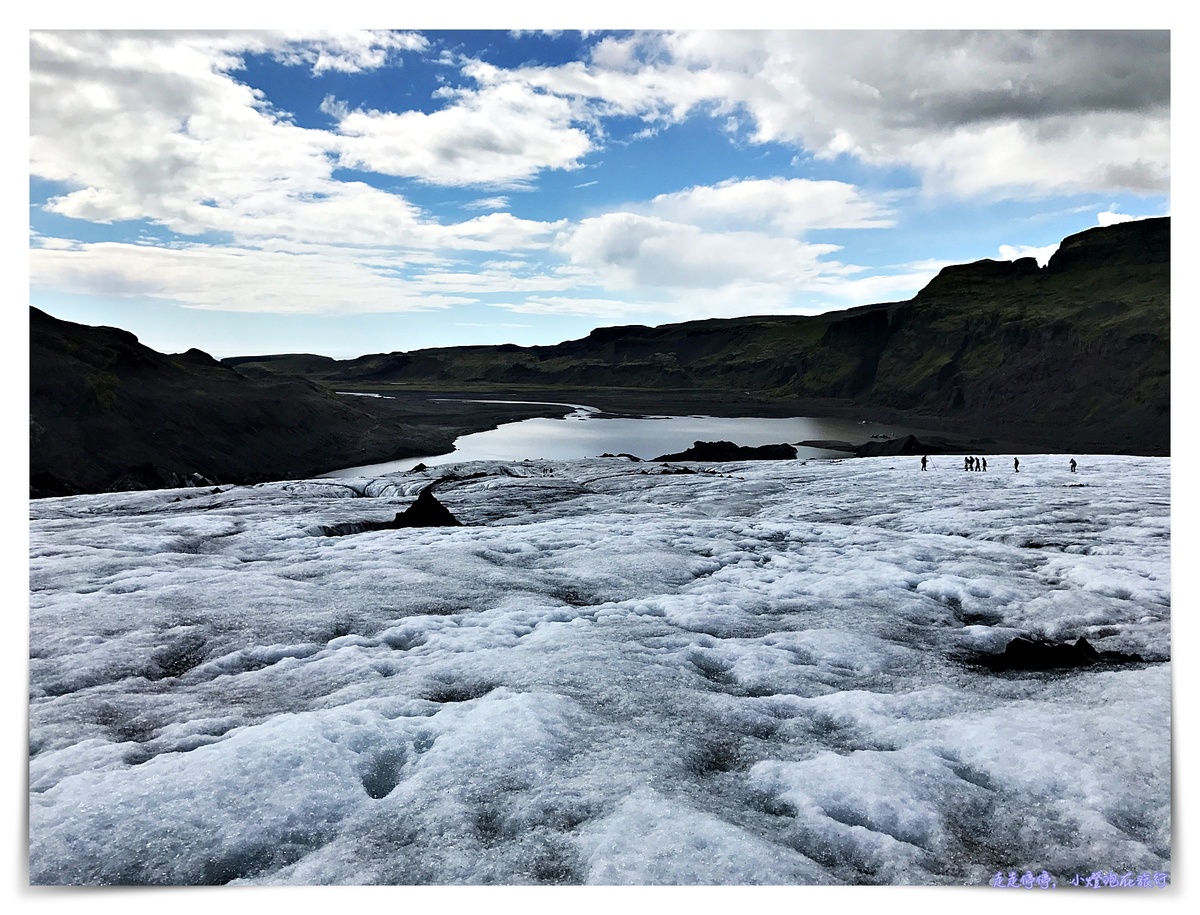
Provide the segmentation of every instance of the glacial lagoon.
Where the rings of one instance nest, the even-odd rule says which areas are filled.
[[[682,452],[698,441],[730,441],[743,446],[810,441],[843,441],[858,445],[872,438],[894,438],[913,432],[910,428],[854,420],[807,417],[778,418],[683,416],[611,417],[591,406],[576,404],[556,404],[572,410],[562,418],[534,418],[502,425],[498,428],[459,437],[452,452],[347,468],[323,475],[338,478],[406,471],[419,462],[429,466],[480,460],[570,460],[596,457],[605,454],[631,454],[647,460],[663,454]],[[842,458],[846,453],[817,448],[797,447],[798,458]]]

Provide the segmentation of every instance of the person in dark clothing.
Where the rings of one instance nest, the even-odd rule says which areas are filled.
[[[1014,457],[1014,472],[1019,472],[1019,459]]]
[[[983,459],[982,457],[982,471],[986,473],[987,467],[987,461],[985,456]]]
[[[970,459],[968,456],[964,456],[964,471],[970,470]]]
[[[1076,460],[1072,458],[1070,461],[1070,472],[1074,473],[1076,470],[1077,464]]]
[[[926,472],[927,468],[927,455],[923,455],[921,459],[921,470]]]

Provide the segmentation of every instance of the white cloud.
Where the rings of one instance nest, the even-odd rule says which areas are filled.
[[[1017,194],[1031,190],[1044,194],[1119,189],[1145,193],[1165,191],[1169,185],[1170,129],[1166,115],[1136,125],[1117,115],[1094,114],[1082,119],[1045,118],[1038,124],[1011,122],[958,128],[951,134],[926,137],[913,142],[908,149],[909,158],[922,169],[927,190],[960,196]]]
[[[442,268],[427,271],[414,275],[406,285],[413,292],[448,295],[534,295],[549,292],[564,292],[577,288],[577,280],[573,275],[557,271],[547,271],[530,264],[522,264],[518,266],[487,264],[467,269]]]
[[[254,91],[228,77],[241,51],[278,52],[291,62],[344,70],[380,64],[387,48],[420,46],[411,37],[325,36],[306,46],[298,36],[272,35],[32,33],[31,40],[31,173],[67,185],[45,208],[68,218],[102,223],[144,219],[191,238],[219,232],[230,240],[219,245],[79,245],[63,239],[39,238],[30,258],[33,287],[72,293],[155,296],[195,307],[268,312],[343,313],[429,309],[474,300],[449,283],[429,282],[429,274],[463,272],[448,256],[449,251],[505,251],[546,246],[557,226],[495,213],[455,224],[442,224],[403,198],[359,182],[334,180],[331,156],[343,139],[329,132],[300,128],[269,108]],[[495,274],[462,286],[484,290],[514,288]]]
[[[830,267],[818,264],[818,258],[837,250],[837,246],[808,244],[785,238],[750,232],[705,232],[695,226],[631,213],[614,213],[587,219],[560,235],[559,245],[572,264],[592,271],[606,288],[668,287],[714,289],[749,278],[774,284],[796,285]]]
[[[846,228],[880,228],[892,225],[892,214],[884,204],[866,198],[852,185],[840,181],[774,178],[759,180],[728,180],[712,186],[690,188],[684,191],[656,196],[646,207],[648,211],[669,220],[720,228],[764,228],[795,235],[813,229]]]
[[[1164,192],[1169,174],[1169,40],[1166,32],[1044,32],[786,31],[650,32],[603,39],[588,62],[484,74],[491,82],[518,82],[587,101],[596,117],[620,113],[642,117],[648,124],[676,122],[698,111],[728,119],[743,116],[751,141],[789,143],[827,160],[846,154],[873,165],[914,167],[939,191],[960,195],[1033,188],[1041,191],[1121,188],[1142,192]]]
[[[458,249],[487,250],[491,251],[542,248],[549,246],[552,234],[566,226],[566,220],[550,223],[521,219],[510,214],[497,212],[479,216],[467,221],[451,225],[426,226],[422,233],[422,243]]]
[[[529,295],[510,302],[490,302],[491,306],[521,314],[595,317],[604,320],[627,320],[631,316],[649,313],[664,314],[676,310],[677,306],[669,302],[648,302],[640,300],[603,298],[571,295],[561,296]]]
[[[491,212],[458,222],[444,221],[393,191],[334,177],[336,164],[433,184],[525,188],[546,170],[574,170],[606,141],[612,115],[639,117],[647,134],[690,116],[712,116],[736,131],[739,143],[778,141],[801,149],[800,161],[848,154],[870,164],[913,167],[930,193],[995,196],[1115,187],[1161,191],[1169,180],[1169,138],[1159,38],[1151,35],[743,32],[646,33],[602,39],[587,62],[504,70],[477,60],[443,59],[457,68],[461,84],[446,83],[432,112],[357,109],[329,95],[320,108],[336,122],[336,131],[303,127],[235,77],[246,53],[269,55],[312,72],[354,72],[395,63],[398,54],[431,49],[427,39],[407,33],[32,32],[30,39],[30,174],[62,185],[46,208],[61,216],[97,223],[143,220],[196,241],[101,246],[37,237],[30,255],[34,282],[63,291],[159,296],[201,307],[272,311],[404,311],[501,294],[526,309],[595,309],[588,314],[758,313],[885,300],[916,291],[932,274],[917,266],[871,271],[829,259],[839,249],[803,240],[810,230],[889,228],[902,198],[837,181],[794,178],[736,178],[659,195],[575,222],[519,219],[504,195],[481,196],[461,206]],[[1112,209],[1097,216],[1101,225],[1128,218]],[[225,247],[204,248],[198,240],[215,234]],[[473,263],[474,252],[489,252],[489,264]]]
[[[464,204],[464,209],[475,209],[492,210],[507,209],[510,205],[508,196],[494,196],[490,197],[477,199]]]
[[[579,288],[578,284],[569,284],[560,295],[529,294],[509,301],[489,302],[492,306],[523,314],[591,317],[601,324],[615,321],[657,324],[715,317],[732,317],[768,314],[816,314],[853,305],[908,299],[927,284],[944,264],[935,266],[917,265],[896,268],[897,272],[857,278],[848,274],[817,276],[809,280],[802,289],[749,279],[733,280],[722,287],[709,289],[647,288],[611,298],[570,293]]]
[[[442,226],[402,197],[361,183],[334,180],[332,155],[347,139],[325,131],[300,128],[269,109],[253,90],[231,79],[222,69],[235,66],[226,56],[234,49],[268,50],[272,45],[263,32],[240,37],[138,33],[107,38],[90,33],[32,33],[30,173],[73,188],[49,200],[48,210],[71,218],[99,222],[145,219],[187,236],[224,231],[243,244],[283,238],[308,243],[403,247],[464,244],[469,247],[520,244],[516,236],[536,234],[530,223],[511,220],[469,221],[457,227]],[[497,176],[528,172],[527,163],[489,168],[481,164],[479,131],[470,174]],[[280,37],[275,44],[300,58],[298,39]],[[330,37],[307,57],[315,62],[336,43]],[[362,36],[351,47],[360,51],[381,45]],[[438,136],[451,148],[464,137],[451,131]],[[489,243],[485,236],[491,228],[503,237]],[[506,143],[499,129],[493,138]]]
[[[451,293],[440,293],[403,282],[393,272],[405,266],[399,262],[372,265],[332,253],[301,254],[253,249],[219,248],[198,245],[170,248],[105,242],[62,247],[32,248],[29,260],[31,289],[48,288],[67,293],[157,298],[200,309],[303,314],[339,314],[417,311],[443,308],[475,300]]]
[[[1137,217],[1119,213],[1110,208],[1109,210],[1101,212],[1097,214],[1097,224],[1102,227],[1135,220],[1142,217]]]
[[[77,243],[68,239],[41,236],[36,233],[31,233],[30,245],[34,248],[56,249],[63,250],[72,250],[77,247]]]
[[[1034,257],[1040,266],[1045,266],[1059,247],[1058,242],[1041,247],[1018,245],[1000,245],[999,254],[1001,260],[1013,261],[1025,257]]]
[[[455,103],[431,113],[413,110],[398,113],[369,110],[348,111],[338,120],[340,161],[342,167],[364,169],[382,174],[410,177],[440,185],[467,185],[522,186],[544,169],[572,170],[580,167],[579,159],[593,148],[589,134],[572,125],[572,108],[564,98],[534,91],[517,83],[510,83],[474,91],[458,90],[450,93]]]
[[[31,36],[30,173],[73,188],[50,202],[50,209],[68,217],[98,221],[148,219],[187,235],[213,230],[273,234],[281,224],[303,232],[296,220],[312,201],[354,192],[330,181],[329,136],[297,127],[269,111],[253,90],[231,79],[221,68],[233,65],[222,57],[229,40],[204,36],[181,37],[149,33],[115,37],[84,33],[35,33]],[[389,209],[406,209],[411,220],[411,208],[396,198]]]
[[[943,267],[948,266],[950,261],[927,260],[908,264],[890,266],[884,271],[865,276],[833,275],[819,277],[810,284],[807,290],[809,299],[820,303],[820,307],[814,310],[824,311],[855,305],[908,300],[932,280]]]
[[[284,46],[277,49],[273,56],[285,64],[310,66],[313,73],[317,75],[330,70],[347,73],[354,73],[381,67],[387,63],[390,50],[420,51],[426,49],[430,42],[419,34],[377,30],[324,34],[301,34],[289,39]]]

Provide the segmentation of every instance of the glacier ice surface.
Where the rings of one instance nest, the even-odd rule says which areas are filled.
[[[1028,455],[1020,472],[963,473],[950,456],[921,474],[915,457],[688,465],[696,474],[616,459],[450,465],[415,474],[47,499],[30,504],[29,880],[36,884],[985,884],[997,872],[1170,871],[1170,460],[1090,455],[1073,476],[1060,455]],[[1059,641],[1085,636],[1098,649],[1141,655],[1143,662],[1044,672],[992,673],[971,661],[1019,636]],[[438,477],[437,497],[467,526],[322,536],[323,525],[392,518]]]

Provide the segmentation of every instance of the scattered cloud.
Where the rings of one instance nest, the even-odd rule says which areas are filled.
[[[1059,242],[1049,245],[1037,247],[1026,246],[1000,245],[999,250],[999,256],[1001,260],[1011,261],[1026,257],[1031,257],[1035,258],[1039,266],[1045,266],[1051,257],[1059,249]]]
[[[568,100],[513,83],[476,89],[447,90],[444,94],[453,103],[432,113],[413,110],[396,113],[371,110],[346,111],[337,119],[339,163],[342,167],[414,178],[437,185],[523,187],[543,169],[577,170],[581,158],[594,148],[587,132],[573,125],[572,111]]]
[[[481,198],[471,201],[463,205],[465,209],[480,210],[494,210],[507,209],[509,206],[509,198],[506,196],[492,196],[494,197]]]
[[[428,39],[421,35],[409,32],[395,32],[373,30],[323,35],[303,35],[290,39],[285,38],[285,43],[273,50],[273,56],[284,64],[309,66],[314,76],[329,71],[353,73],[380,68],[388,62],[390,52],[394,50],[421,51],[429,47]]]
[[[1107,226],[1135,220],[1141,218],[1116,212],[1111,209],[1097,214],[1097,224],[1100,226]]]
[[[655,196],[644,209],[672,221],[719,228],[760,228],[794,235],[815,229],[844,228],[883,228],[893,224],[892,213],[885,203],[868,199],[853,185],[833,180],[777,179],[744,180],[732,179],[711,186],[693,187],[683,191]]]
[[[422,243],[457,249],[486,250],[490,251],[538,248],[547,247],[551,242],[552,235],[566,226],[566,220],[550,223],[521,219],[509,213],[497,212],[473,218],[465,222],[448,225],[427,226],[422,234]]]
[[[574,265],[591,270],[600,284],[611,290],[643,287],[718,288],[753,276],[760,281],[794,286],[825,270],[817,259],[838,249],[834,245],[808,244],[787,238],[749,232],[705,232],[697,226],[620,211],[585,220],[562,233],[557,244]]]
[[[1135,218],[1123,212],[1170,190],[1169,32],[747,31],[633,32],[602,36],[569,63],[503,65],[469,43],[449,49],[436,36],[406,32],[32,31],[30,35],[30,173],[45,185],[32,218],[53,217],[30,235],[30,270],[33,289],[87,295],[154,297],[200,309],[320,314],[438,310],[499,296],[509,311],[614,319],[810,311],[910,296],[944,265],[940,261],[865,267],[847,237],[867,229],[873,239],[912,224],[914,202],[925,207],[1045,201],[1044,213],[1091,212],[1100,226]],[[688,119],[710,121],[721,147],[742,169],[647,181],[638,145],[661,143]],[[250,57],[317,83],[307,111],[288,112],[247,76]],[[347,75],[437,65],[425,96],[357,95]],[[590,187],[586,211],[561,209],[553,193]],[[1057,245],[1001,245],[1000,257],[1048,257]],[[571,185],[562,176],[584,168],[597,177]],[[898,168],[906,175],[902,194],[885,178]],[[1079,200],[1114,200],[1103,213]]]
[[[651,314],[664,314],[675,309],[674,303],[649,302],[624,298],[601,298],[581,296],[558,296],[530,295],[508,302],[490,302],[493,307],[521,314],[587,317],[609,320],[625,320],[634,315]]]
[[[196,309],[294,314],[341,314],[437,310],[475,300],[458,294],[440,292],[398,282],[393,272],[404,265],[383,263],[374,265],[326,253],[305,254],[198,245],[170,248],[104,242],[32,249],[29,258],[31,288],[77,294],[160,299]]]
[[[558,66],[486,71],[486,79],[530,86],[585,101],[595,116],[634,115],[652,125],[679,122],[696,112],[717,116],[755,143],[776,142],[792,145],[822,160],[849,156],[871,165],[912,167],[922,175],[930,190],[948,194],[1013,193],[1018,189],[1166,191],[1169,165],[1170,47],[1169,32],[863,31],[821,32],[801,31],[648,32],[604,39],[595,46],[590,59]]]
[[[1004,198],[1033,190],[1044,195],[1120,189],[1146,194],[1164,192],[1169,188],[1170,133],[1168,116],[1135,122],[1116,113],[1099,113],[1083,118],[1044,118],[1036,125],[1014,122],[964,126],[951,133],[913,140],[907,156],[924,174],[924,191],[960,197],[985,196]]]

